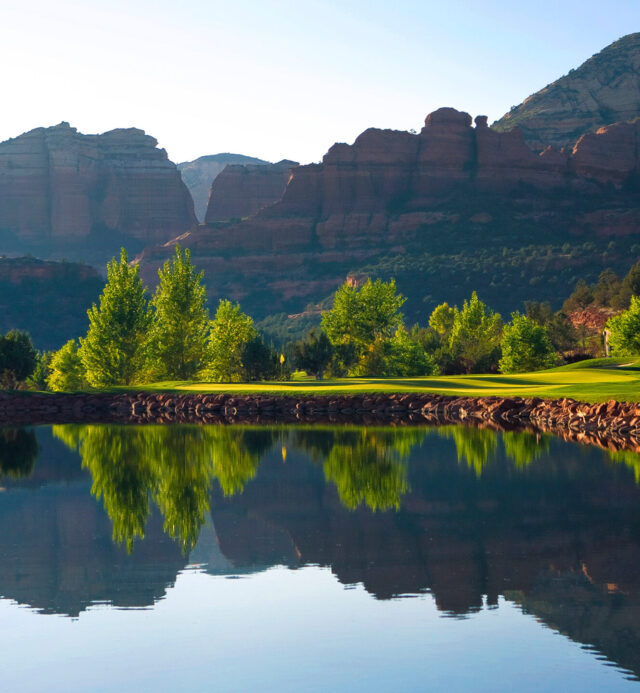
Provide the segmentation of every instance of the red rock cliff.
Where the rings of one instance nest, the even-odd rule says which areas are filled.
[[[473,126],[470,115],[445,107],[429,115],[420,134],[369,128],[351,144],[334,144],[320,163],[294,168],[282,199],[241,222],[222,228],[204,226],[180,240],[190,247],[199,265],[205,269],[211,294],[242,299],[261,287],[273,307],[293,297],[316,300],[336,286],[347,271],[385,253],[409,254],[414,249],[441,247],[447,252],[458,252],[471,242],[528,244],[544,235],[564,244],[568,236],[624,235],[636,233],[640,223],[640,209],[633,188],[638,183],[640,123],[607,127],[581,138],[572,150],[547,148],[539,155],[528,147],[518,129],[500,133],[488,128],[485,116],[477,117]],[[142,273],[153,282],[157,266],[173,250],[170,243],[164,248],[148,249],[142,257]],[[227,198],[240,198],[240,188],[234,191],[230,175]]]
[[[234,219],[238,220],[252,215],[267,206],[279,201],[282,197],[293,170],[299,164],[295,161],[284,160],[274,164],[228,164],[212,183],[205,219],[206,224]]]
[[[83,135],[65,122],[54,127],[37,129],[0,144],[0,231],[26,247],[53,246],[59,244],[80,243],[91,234],[114,235],[147,243],[163,242],[187,230],[196,224],[192,200],[174,164],[168,160],[165,150],[157,148],[156,140],[137,129],[118,129],[99,135]]]

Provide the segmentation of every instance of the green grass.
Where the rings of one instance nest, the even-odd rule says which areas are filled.
[[[319,381],[299,376],[291,382],[268,382],[237,384],[200,383],[188,382],[161,382],[134,388],[117,388],[113,390],[188,393],[220,393],[290,395],[302,395],[425,392],[470,396],[535,396],[549,398],[568,397],[583,401],[596,402],[614,399],[621,401],[640,401],[640,360],[636,359],[596,359],[549,370],[515,375],[479,375],[397,378],[347,378]]]

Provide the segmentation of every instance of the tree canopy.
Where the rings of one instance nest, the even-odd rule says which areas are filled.
[[[86,372],[86,378],[91,386],[98,387],[121,384],[132,384],[142,371],[145,354],[144,348],[151,322],[151,316],[147,309],[146,292],[139,275],[139,266],[129,266],[126,250],[122,249],[119,261],[114,258],[107,266],[107,282],[99,300],[99,306],[93,305],[88,314],[90,323],[87,336],[81,340],[80,356]]]
[[[209,321],[205,287],[201,284],[204,273],[196,271],[191,261],[189,248],[183,251],[177,244],[173,259],[166,262],[158,272],[159,282],[150,304],[152,319],[149,337],[149,347],[148,360],[151,372],[156,378],[185,380],[192,378],[200,368],[204,357]]]
[[[607,323],[607,328],[610,332],[609,339],[610,348],[613,355],[633,355],[640,354],[640,296],[632,296],[629,309],[609,319]]]
[[[501,344],[502,356],[499,363],[500,369],[503,373],[513,373],[533,371],[551,367],[557,363],[557,356],[547,333],[546,328],[528,317],[515,312],[512,316],[512,322],[504,326]]]
[[[38,355],[33,345],[31,338],[28,333],[17,330],[12,330],[0,337],[0,386],[9,387],[14,387],[18,382],[23,381],[33,373],[37,365]]]
[[[492,311],[478,298],[477,293],[473,292],[470,300],[465,300],[462,310],[455,309],[454,317],[449,340],[449,349],[453,357],[459,361],[463,369],[467,372],[475,372],[489,369],[492,363],[496,361],[498,352],[502,328],[502,320],[499,314]]]
[[[251,317],[243,313],[238,304],[233,304],[228,300],[221,300],[211,325],[202,377],[213,382],[241,382],[244,378],[244,369],[242,359],[244,348],[257,334]]]
[[[82,389],[86,386],[85,371],[80,355],[77,341],[72,339],[67,342],[62,348],[53,354],[49,367],[50,371],[47,380],[47,384],[50,390],[55,391],[77,391]]]
[[[402,315],[399,311],[406,299],[397,293],[394,279],[387,283],[377,280],[373,283],[370,279],[360,288],[344,283],[336,292],[331,310],[322,316],[322,327],[333,345],[349,345],[354,348],[357,357],[377,338],[386,338],[391,337],[396,328],[402,324]]]

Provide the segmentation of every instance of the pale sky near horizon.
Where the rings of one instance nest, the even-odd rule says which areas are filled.
[[[463,1],[365,0],[209,0],[0,0],[0,55],[3,67],[0,141],[40,126],[49,126],[65,120],[84,133],[102,132],[117,127],[139,127],[155,137],[176,163],[219,152],[241,153],[274,161],[287,157],[305,163],[319,160],[335,141],[351,142],[368,126],[419,130],[428,112],[445,105],[497,119],[513,105],[578,65],[620,36],[640,30],[640,0],[538,0],[532,4],[508,0]]]

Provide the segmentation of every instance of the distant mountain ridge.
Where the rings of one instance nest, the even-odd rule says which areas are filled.
[[[505,132],[517,126],[521,129],[528,144],[536,151],[540,151],[550,144],[558,147],[573,146],[581,135],[616,122],[628,122],[640,116],[640,33],[633,33],[623,37],[608,46],[578,67],[531,96],[493,124],[492,128],[499,132]]]
[[[183,180],[190,192],[194,202],[195,214],[200,222],[204,221],[212,183],[227,165],[265,165],[271,162],[254,157],[231,153],[219,153],[211,155],[202,156],[192,161],[182,162],[177,165]]]

